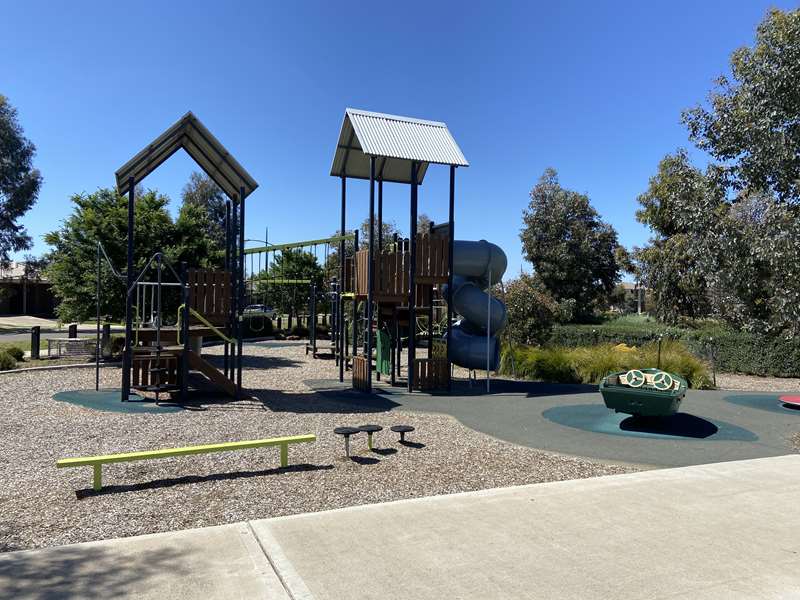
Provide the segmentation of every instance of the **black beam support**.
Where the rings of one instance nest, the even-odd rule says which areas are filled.
[[[239,311],[238,286],[238,242],[237,238],[238,226],[238,218],[239,206],[235,196],[231,201],[230,243],[229,247],[230,253],[231,297],[231,306],[229,318],[231,335],[234,340],[238,337],[237,316]],[[237,346],[232,342],[230,350],[230,360],[228,378],[235,383],[235,371],[237,363]]]
[[[100,306],[101,286],[101,257],[100,242],[96,242],[96,331],[95,362],[96,369],[95,378],[95,390],[99,392],[99,368],[101,349],[101,331],[100,314],[101,310]],[[34,349],[32,344],[31,349],[31,355],[34,356]]]
[[[245,288],[245,283],[244,279],[245,271],[245,256],[244,252],[245,244],[245,203],[244,198],[245,188],[241,185],[239,196],[240,211],[239,226],[239,263],[238,267],[239,273],[238,301],[239,307],[239,314],[236,315],[237,324],[236,328],[237,354],[236,395],[237,399],[241,398],[242,388],[242,380],[243,336],[241,314],[243,307]]]
[[[378,203],[377,222],[378,220],[377,229],[377,244],[378,254],[381,254],[383,249],[383,179],[378,180]]]
[[[128,401],[130,394],[130,390],[133,344],[133,334],[132,287],[135,280],[134,267],[134,218],[135,196],[135,179],[131,177],[128,181],[128,215],[126,275],[126,297],[125,320],[125,343],[123,357],[122,390],[121,401]]]
[[[452,328],[452,323],[454,315],[452,299],[453,295],[454,252],[454,215],[455,193],[455,173],[456,167],[451,165],[450,170],[449,202],[448,225],[448,273],[447,304],[447,354],[448,362],[450,359],[450,347]],[[448,377],[448,391],[452,391],[452,377]]]
[[[183,351],[180,358],[180,397],[182,401],[186,401],[188,394],[188,368],[190,345],[189,333],[190,305],[190,292],[188,284],[188,265],[184,260],[181,264],[180,278],[181,276],[181,300],[183,307],[182,311],[181,330],[181,338],[183,342]]]
[[[230,246],[231,240],[230,228],[231,222],[231,205],[230,200],[226,200],[225,209],[225,260],[224,265],[225,271],[231,272],[231,250]],[[226,340],[224,343],[224,375],[229,378],[229,353],[231,349],[229,344]],[[230,317],[229,315],[226,329],[226,333],[230,338],[231,328]]]
[[[375,274],[374,270],[375,252],[375,178],[375,157],[370,155],[370,187],[369,220],[368,265],[368,286],[366,316],[367,325],[366,332],[366,358],[368,366],[367,371],[367,391],[371,393],[372,387],[372,363],[373,333],[372,329],[373,323],[373,308],[374,280]]]
[[[338,319],[337,323],[338,333],[337,353],[339,358],[339,381],[343,383],[344,377],[345,347],[344,334],[345,330],[344,319],[344,300],[342,295],[344,288],[345,260],[345,240],[341,239],[339,246],[339,267],[338,304]],[[346,177],[342,175],[341,182],[340,234],[341,236],[345,236],[346,196]]]
[[[409,314],[408,353],[408,371],[407,380],[409,392],[413,391],[414,366],[416,345],[415,337],[416,329],[416,252],[418,197],[418,186],[417,181],[418,163],[412,160],[411,167],[411,182],[409,242],[410,246],[409,271],[408,310]]]
[[[355,357],[358,353],[358,337],[357,333],[358,321],[358,302],[354,295],[353,299],[352,336],[352,356]],[[354,247],[356,253],[359,247],[359,231],[357,228],[354,232]],[[354,259],[354,281],[355,279],[355,257]]]

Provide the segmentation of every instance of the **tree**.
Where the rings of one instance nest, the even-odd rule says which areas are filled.
[[[17,222],[36,202],[42,181],[39,171],[33,167],[33,158],[35,154],[35,146],[24,136],[24,132],[17,119],[17,112],[4,96],[0,95],[0,263],[8,263],[10,253],[25,250],[31,247],[31,239],[23,225]]]
[[[392,241],[394,233],[397,233],[399,237],[401,234],[396,224],[392,221],[384,221],[381,228],[384,247],[388,243]],[[360,245],[363,247],[367,246],[369,242],[369,218],[365,218],[360,227],[359,238]],[[377,251],[377,218],[375,221],[376,230],[375,247]]]
[[[697,106],[683,113],[683,121],[687,125],[692,141],[723,164],[718,167],[727,184],[747,194],[762,192],[774,193],[781,201],[800,202],[800,86],[800,10],[785,12],[775,9],[769,12],[758,28],[754,47],[741,47],[732,54],[730,62],[732,81],[723,75],[717,79],[717,87],[710,95],[708,107]]]
[[[555,169],[547,169],[531,192],[529,206],[523,213],[523,228],[520,234],[525,258],[533,265],[536,278],[558,302],[569,300],[574,301],[576,320],[586,320],[605,303],[619,277],[619,268],[614,254],[618,245],[616,232],[612,226],[602,221],[587,196],[564,188],[560,185]]]
[[[221,240],[215,233],[216,224],[211,222],[212,216],[201,206],[193,203],[189,203],[182,206],[174,223],[174,237],[163,250],[178,264],[181,260],[194,267],[208,269],[222,269],[224,265],[225,254],[224,243],[224,234]]]
[[[72,213],[62,224],[60,228],[47,234],[45,240],[50,247],[46,272],[59,303],[56,314],[63,321],[81,321],[95,316],[96,272],[96,242],[100,241],[115,269],[122,273],[126,267],[127,245],[127,197],[119,195],[116,190],[101,189],[91,194],[76,195],[71,198],[74,208]],[[154,253],[160,250],[177,269],[181,260],[186,260],[190,267],[208,268],[218,265],[220,254],[207,234],[207,217],[200,208],[189,206],[183,208],[175,223],[167,210],[168,198],[154,191],[137,189],[134,228],[134,269],[138,273]],[[118,320],[125,316],[125,283],[113,275],[107,264],[103,261],[101,272],[101,313]],[[167,273],[164,280],[170,281],[175,279]],[[153,273],[144,280],[154,280]]]
[[[706,236],[704,263],[713,314],[740,329],[763,333],[782,333],[786,335],[797,335],[800,331],[800,275],[795,267],[800,261],[800,207],[777,202],[772,197],[760,194],[745,198],[726,206],[712,234]]]
[[[226,208],[226,196],[220,187],[209,177],[203,173],[193,172],[190,176],[190,180],[184,187],[182,191],[182,206],[188,205],[200,207],[206,212],[208,217],[207,224],[209,235],[224,249]]]
[[[313,253],[306,252],[301,249],[295,249],[276,253],[271,263],[268,271],[260,273],[256,278],[255,288],[258,301],[263,299],[265,304],[275,307],[281,312],[294,316],[304,311],[308,305],[308,301],[311,284],[281,283],[280,280],[310,280],[317,290],[322,289],[324,272]]]
[[[560,309],[558,304],[535,277],[524,273],[516,279],[509,281],[506,285],[505,298],[508,314],[508,326],[507,331],[509,338],[513,343],[528,345],[541,345],[549,339],[554,324],[560,320]]]
[[[658,318],[673,324],[682,316],[694,318],[708,316],[710,309],[707,294],[706,263],[702,262],[708,253],[709,233],[714,230],[725,204],[724,192],[713,177],[708,176],[691,165],[687,154],[683,149],[672,155],[667,155],[659,164],[657,174],[650,179],[648,190],[636,199],[642,207],[636,214],[637,220],[649,226],[655,234],[647,247],[637,250],[636,255],[640,265],[642,282],[651,290],[654,302],[653,311]]]
[[[433,222],[427,214],[423,213],[418,215],[417,224],[417,230],[418,234],[430,233],[433,225]]]

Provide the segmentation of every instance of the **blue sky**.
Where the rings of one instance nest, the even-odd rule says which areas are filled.
[[[557,168],[563,185],[587,193],[601,215],[615,226],[624,246],[644,244],[649,232],[635,221],[636,200],[664,154],[689,145],[679,111],[704,99],[735,48],[752,42],[756,26],[770,6],[789,9],[797,3],[750,0],[641,2],[348,2],[3,2],[3,34],[0,38],[0,90],[17,109],[27,136],[38,146],[37,165],[45,179],[37,206],[24,218],[38,254],[47,248],[40,237],[69,215],[71,194],[114,185],[114,171],[185,112],[191,109],[261,184],[248,205],[247,235],[258,239],[269,226],[270,242],[283,242],[328,236],[338,228],[339,183],[328,174],[345,106],[445,121],[472,165],[457,175],[456,235],[460,239],[487,239],[502,245],[509,257],[509,277],[524,267],[518,235],[529,190],[547,166]],[[143,182],[170,196],[174,210],[194,164],[181,152]],[[420,192],[420,210],[439,222],[447,214],[447,169],[431,167]],[[408,186],[386,185],[385,216],[408,230]],[[368,187],[358,181],[349,186],[348,226],[355,227],[368,213]]]

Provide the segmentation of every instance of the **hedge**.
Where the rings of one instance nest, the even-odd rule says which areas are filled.
[[[713,360],[717,371],[749,374],[763,376],[800,377],[800,340],[792,337],[767,335],[729,329],[719,325],[708,325],[695,329],[665,326],[655,322],[640,325],[611,323],[595,325],[563,325],[555,327],[547,346],[560,347],[591,346],[604,343],[617,344],[623,343],[630,346],[642,346],[662,336],[666,339],[680,340],[695,355],[707,361]]]

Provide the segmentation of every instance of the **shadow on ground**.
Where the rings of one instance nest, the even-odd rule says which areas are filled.
[[[199,476],[185,476],[174,478],[170,478],[130,484],[105,485],[99,493],[90,488],[75,491],[77,499],[82,499],[96,496],[156,489],[167,488],[181,485],[242,479],[301,472],[325,471],[333,469],[333,465],[298,464],[286,467],[251,471],[240,471]]]
[[[603,405],[561,405],[546,410],[541,414],[544,418],[560,425],[591,432],[611,435],[668,439],[682,439],[686,440],[699,439],[715,441],[741,441],[752,442],[758,440],[758,436],[751,431],[724,421],[707,419],[687,413],[680,412],[668,417],[636,417],[625,414],[612,412]]]
[[[32,559],[28,554],[0,556],[0,591],[4,598],[45,600],[71,598],[113,598],[126,597],[132,586],[145,587],[148,580],[163,576],[163,572],[170,572],[176,579],[189,576],[190,572],[186,564],[186,557],[179,551],[167,546],[144,553],[140,556],[128,556],[122,565],[118,556],[109,549],[96,546],[67,546],[52,552],[39,553]]]
[[[471,383],[465,380],[454,380],[451,391],[414,391],[414,396],[452,397],[477,396],[514,396],[535,397],[560,396],[598,392],[598,385],[580,384],[562,384],[522,381],[506,379],[491,379],[490,390],[487,394],[484,379]],[[303,382],[316,392],[329,396],[360,398],[370,395],[352,389],[349,373],[343,382],[333,379],[307,380]],[[393,386],[386,381],[374,382],[372,395],[388,396],[408,394],[404,380]]]
[[[800,409],[781,401],[780,397],[785,394],[771,393],[765,394],[733,394],[723,397],[728,402],[740,406],[762,410],[785,415],[796,415],[800,418]]]

